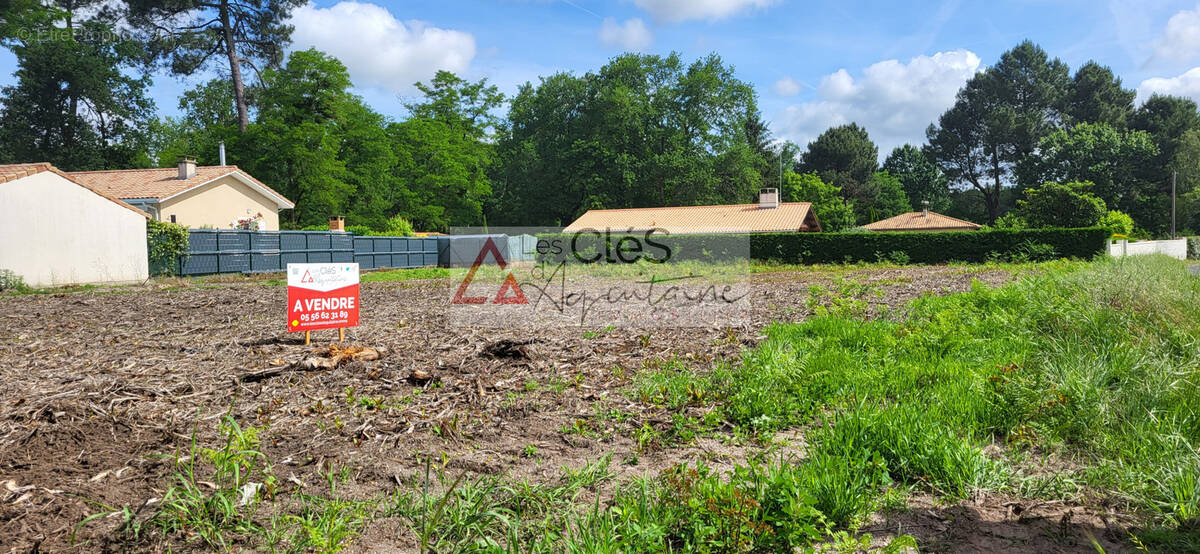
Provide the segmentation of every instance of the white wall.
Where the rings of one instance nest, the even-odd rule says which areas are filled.
[[[45,171],[0,185],[0,269],[11,270],[22,276],[27,285],[40,287],[87,283],[140,282],[148,277],[146,226],[144,217],[52,172]]]
[[[1109,254],[1115,257],[1120,257],[1126,255],[1139,255],[1161,253],[1182,260],[1187,258],[1187,239],[1178,239],[1174,240],[1146,241],[1129,242],[1125,241],[1109,241]]]

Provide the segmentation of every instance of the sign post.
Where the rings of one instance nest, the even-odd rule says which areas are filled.
[[[337,328],[339,332],[339,342],[344,341],[344,328],[358,326],[359,312],[359,265],[355,263],[305,263],[287,265],[288,290],[287,301],[287,332],[305,331],[305,345],[309,344],[312,330]]]

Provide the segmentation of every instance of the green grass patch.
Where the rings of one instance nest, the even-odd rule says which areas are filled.
[[[1077,488],[1117,501],[1170,529],[1200,522],[1200,389],[1200,279],[1188,276],[1184,264],[1164,257],[1136,257],[1087,263],[1051,263],[1027,273],[1020,281],[992,289],[976,283],[969,292],[942,297],[927,296],[913,302],[903,320],[864,320],[857,309],[825,310],[803,323],[770,326],[767,340],[746,354],[741,363],[697,371],[674,363],[645,370],[635,381],[635,396],[675,412],[704,405],[739,429],[759,437],[795,425],[811,425],[812,464],[831,457],[880,474],[884,481],[919,487],[950,497],[960,497],[977,488],[1031,490],[1019,467],[1008,467],[981,454],[983,447],[995,443],[1012,453],[1039,452],[1084,465],[1056,484],[1053,479],[1036,487]]]
[[[451,273],[449,269],[437,267],[428,267],[424,268],[382,270],[362,273],[360,277],[360,282],[397,282],[422,279],[436,279],[449,277]]]

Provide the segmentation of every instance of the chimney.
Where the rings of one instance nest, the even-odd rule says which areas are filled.
[[[759,209],[771,209],[778,208],[779,200],[778,189],[772,188],[765,188],[760,189],[759,200]]]
[[[180,156],[178,160],[178,178],[181,180],[186,180],[195,177],[197,165],[195,157],[187,156]]]
[[[922,200],[923,212],[923,217],[928,217],[929,213],[929,207],[930,203],[928,200],[924,200],[923,202]]]
[[[224,141],[219,141],[219,166],[226,166],[226,156],[225,145]]]
[[[329,216],[329,229],[332,231],[345,231],[344,217],[340,216]]]

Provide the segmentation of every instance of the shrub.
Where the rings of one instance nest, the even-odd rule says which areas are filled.
[[[181,225],[149,219],[147,223],[147,233],[149,268],[151,275],[177,275],[182,258],[189,253],[189,233],[187,228]]]
[[[1187,237],[1187,259],[1200,259],[1200,237]]]
[[[358,236],[368,236],[373,234],[374,232],[369,226],[363,225],[350,225],[345,228],[348,232]]]
[[[1107,211],[1103,200],[1086,191],[1092,187],[1091,182],[1061,184],[1053,182],[1047,182],[1039,187],[1027,189],[1023,200],[1018,200],[1017,204],[1024,219],[1033,227],[1050,227],[1055,226],[1078,227],[1096,226]]]
[[[994,229],[1022,230],[1028,228],[1027,222],[1019,215],[1015,212],[1010,212],[996,219],[993,225]]]
[[[1114,210],[1110,210],[1099,221],[1098,226],[1106,229],[1112,234],[1116,234],[1128,236],[1133,233],[1134,227],[1134,223],[1132,219],[1129,215],[1119,211]]]
[[[10,270],[6,269],[0,269],[0,292],[23,292],[29,289],[28,285],[26,284],[21,276]]]
[[[414,231],[410,222],[401,216],[397,215],[389,219],[383,232],[387,235],[394,236],[410,236],[414,234]]]

